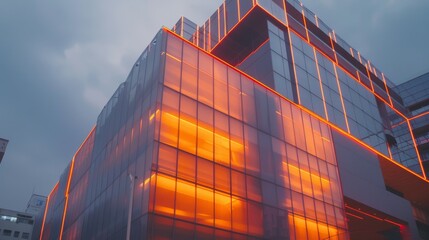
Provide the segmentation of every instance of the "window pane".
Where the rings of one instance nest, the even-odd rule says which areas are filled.
[[[196,93],[197,95],[197,69],[189,65],[183,63],[182,68],[182,78],[181,89],[182,93],[190,97],[195,99],[197,98]]]
[[[216,190],[224,191],[225,192],[229,193],[231,189],[230,188],[230,169],[217,164],[215,164],[215,186]]]
[[[195,181],[195,177],[196,161],[195,156],[192,155],[181,151],[179,151],[178,158],[178,177],[181,178],[192,181]]]
[[[193,221],[195,216],[195,185],[191,183],[180,180],[177,181],[176,205],[176,211],[175,213],[177,218]]]
[[[197,163],[197,174],[198,184],[204,185],[212,188],[213,186],[213,162],[208,161],[200,158],[198,158]]]
[[[196,219],[198,223],[206,225],[211,225],[211,227],[214,223],[214,217],[213,208],[214,204],[213,195],[213,190],[208,188],[200,187],[202,186],[197,186],[197,202]]]
[[[226,229],[230,229],[231,227],[231,196],[220,192],[215,191],[215,226],[221,228]]]
[[[262,219],[263,221],[262,205],[251,202],[248,202],[248,228],[249,234],[259,236],[263,235],[263,226]]]
[[[175,178],[170,177],[163,175],[158,174],[157,176],[156,189],[155,194],[156,192],[155,212],[160,213],[166,215],[173,216],[174,214],[174,202],[175,188],[176,182]]]
[[[161,172],[171,175],[175,175],[176,173],[176,163],[177,151],[176,149],[166,145],[162,144],[159,145],[158,166],[158,170]]]

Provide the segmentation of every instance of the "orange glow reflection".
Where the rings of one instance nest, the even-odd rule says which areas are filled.
[[[295,239],[340,239],[339,232],[337,227],[321,222],[300,216],[291,214],[289,217],[289,223],[295,234]],[[291,225],[294,224],[294,226]]]
[[[168,143],[176,141],[179,125],[181,134],[180,139],[179,149],[195,155],[196,141],[197,137],[196,135],[198,132],[198,141],[197,156],[213,161],[213,153],[214,141],[216,146],[216,155],[221,157],[215,158],[224,164],[229,165],[229,160],[228,162],[230,151],[231,153],[231,164],[234,166],[241,166],[241,162],[238,156],[242,156],[244,148],[242,143],[234,140],[230,139],[227,133],[223,134],[216,130],[216,133],[211,129],[196,124],[195,119],[179,117],[173,114],[166,112],[162,112],[161,117],[162,125],[161,129],[166,129],[160,133]]]
[[[318,175],[302,169],[291,164],[283,162],[283,172],[289,174],[290,180],[291,189],[304,194],[308,196],[313,196],[320,199],[323,199],[323,194],[330,194],[330,182],[329,180]],[[302,191],[301,189],[302,186]]]
[[[198,223],[206,225],[214,225],[217,227],[225,229],[230,229],[232,224],[235,231],[246,232],[247,228],[246,220],[239,214],[247,211],[247,209],[245,201],[217,191],[174,178],[163,175],[157,174],[156,179],[157,184],[156,191],[157,198],[155,208],[155,212],[176,217],[177,218],[192,220],[196,217]],[[176,205],[172,201],[165,203],[165,199],[174,195],[176,193]],[[179,199],[187,199],[186,205],[179,205]],[[232,215],[232,211],[237,214]],[[196,204],[196,208],[193,206]]]

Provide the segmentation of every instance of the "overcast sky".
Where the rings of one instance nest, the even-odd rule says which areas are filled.
[[[116,1],[112,0],[70,1],[38,0],[0,0],[0,137],[11,140],[0,167],[0,208],[24,210],[32,192],[47,195],[96,121],[97,116],[118,85],[124,81],[133,63],[163,25],[170,27],[183,15],[199,24],[203,23],[220,4],[222,0],[130,0]],[[429,23],[429,0],[303,0],[304,4],[335,30],[343,38],[370,60],[395,82],[399,83],[429,71],[429,33],[426,28]]]

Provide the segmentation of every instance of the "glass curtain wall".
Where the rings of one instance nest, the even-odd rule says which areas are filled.
[[[161,104],[155,115],[159,130],[156,138],[153,174],[146,180],[151,186],[149,211],[153,213],[149,230],[150,236],[182,239],[186,237],[206,238],[210,237],[223,238],[288,238],[294,239],[319,238],[337,238],[346,231],[342,196],[330,131],[329,127],[283,98],[214,58],[170,34],[167,41],[166,62]]]

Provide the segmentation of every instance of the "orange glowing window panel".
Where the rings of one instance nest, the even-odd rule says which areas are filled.
[[[330,182],[329,180],[318,175],[299,168],[291,164],[283,162],[282,166],[284,173],[289,173],[291,189],[304,194],[308,196],[313,196],[319,199],[323,199],[323,194],[330,194]]]
[[[156,174],[156,180],[157,184],[156,193],[155,212],[162,214],[171,216],[175,215],[176,218],[192,220],[196,217],[198,223],[206,225],[211,225],[224,229],[231,229],[232,224],[235,230],[241,232],[246,232],[247,210],[245,201],[235,197],[207,188],[160,174]],[[232,212],[237,213],[237,216],[232,216]],[[176,203],[174,203],[174,195],[176,195]],[[232,218],[237,221],[232,223]],[[196,203],[196,208],[194,207]]]
[[[161,112],[161,141],[172,146],[176,146],[177,140],[177,134],[179,126],[181,135],[179,142],[179,149],[190,153],[195,154],[195,147],[197,146],[197,156],[213,161],[213,149],[216,144],[216,154],[219,155],[218,160],[224,164],[229,165],[229,155],[231,152],[231,165],[241,168],[242,162],[239,158],[244,155],[243,154],[244,149],[242,141],[233,140],[225,133],[218,131],[215,132],[207,126],[197,125],[195,119],[180,117],[167,112]],[[198,138],[195,135],[197,130]]]
[[[336,226],[331,225],[321,222],[300,216],[291,214],[289,217],[289,225],[291,230],[291,234],[295,235],[295,239],[340,239],[339,230]],[[290,237],[293,238],[293,236]]]

